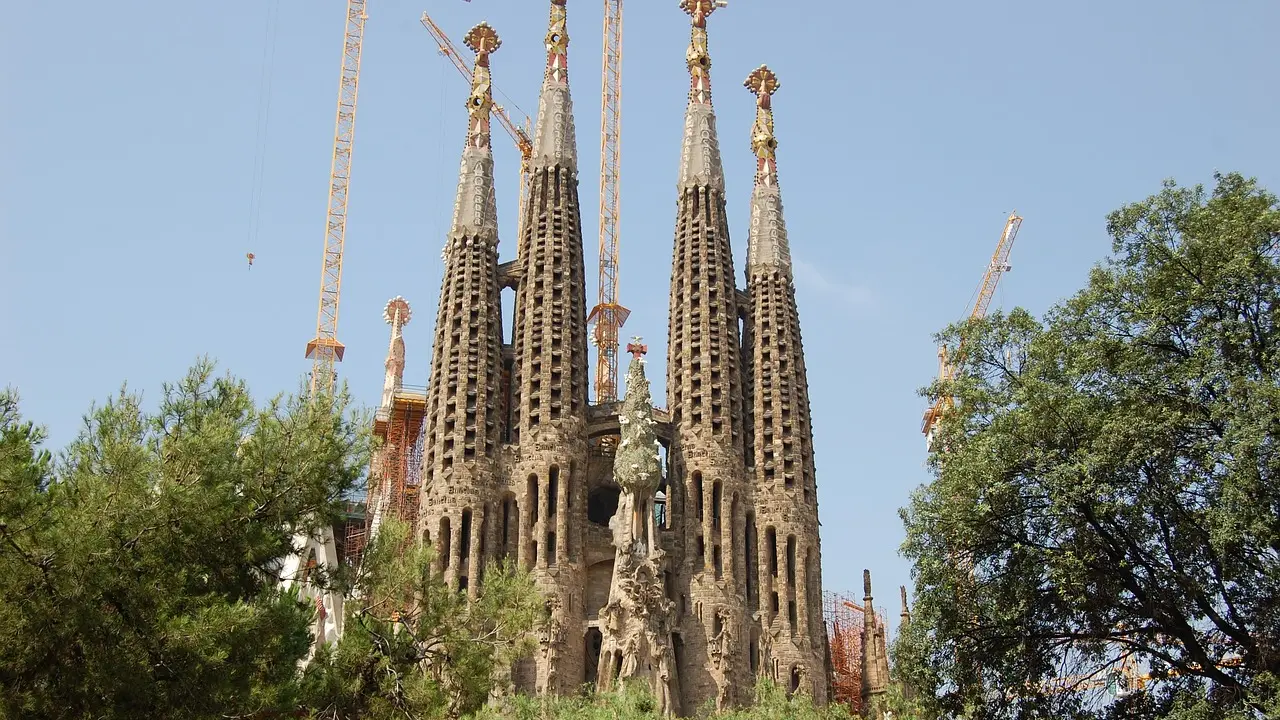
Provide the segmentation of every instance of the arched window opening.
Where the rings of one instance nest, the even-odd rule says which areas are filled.
[[[473,514],[471,508],[467,508],[462,511],[459,545],[459,552],[460,570],[465,572],[469,564],[471,548],[471,535]]]
[[[778,575],[778,553],[776,531],[773,527],[766,528],[766,547],[769,558],[769,567],[771,575],[776,578]]]
[[[539,520],[539,500],[538,496],[539,488],[539,483],[536,474],[530,474],[527,481],[526,500],[529,509],[530,521],[531,526]]]
[[[758,554],[754,513],[748,510],[746,517],[743,545],[743,557],[745,565],[745,572],[746,592],[749,608],[758,608],[759,604],[757,581],[757,552]]]
[[[451,544],[452,538],[451,534],[450,519],[447,517],[442,517],[439,522],[439,529],[438,533],[439,541],[439,559],[442,569],[446,570],[450,568],[451,554]]]
[[[696,514],[697,520],[701,522],[704,518],[704,508],[705,502],[703,494],[702,472],[696,471],[692,475],[692,483],[693,485],[692,492],[696,499]]]
[[[591,491],[589,496],[587,513],[589,522],[599,526],[608,527],[609,522],[618,509],[620,490],[617,486],[601,486]]]
[[[501,535],[501,544],[502,558],[513,558],[518,536],[518,503],[513,495],[508,494],[504,499],[503,504]]]
[[[668,529],[668,521],[667,498],[664,485],[656,491],[653,502],[654,514],[654,524],[659,529]]]
[[[787,539],[787,556],[786,560],[788,585],[792,588],[796,588],[796,537],[790,534]]]
[[[712,490],[711,508],[712,512],[712,529],[718,532],[721,528],[722,484],[720,480],[713,481]]]
[[[566,491],[566,509],[571,511],[573,507],[574,489],[574,480],[576,476],[576,463],[571,461],[569,472],[564,479]]]
[[[559,482],[559,471],[558,467],[553,465],[550,469],[548,477],[548,514],[549,518],[554,519],[557,513]]]

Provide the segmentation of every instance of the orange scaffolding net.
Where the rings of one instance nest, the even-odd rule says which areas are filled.
[[[865,615],[861,606],[850,596],[832,592],[823,592],[824,617],[829,643],[832,673],[832,701],[844,704],[853,714],[858,715],[863,711],[862,691],[865,633]],[[883,630],[883,612],[877,611],[877,625]]]
[[[368,540],[386,518],[396,518],[415,526],[418,514],[418,492],[420,484],[425,406],[425,389],[398,386],[394,395],[391,408],[385,417],[376,417],[373,434],[379,439],[379,447],[370,464],[366,496],[359,521],[354,520],[347,522],[344,557],[349,565],[358,566]]]

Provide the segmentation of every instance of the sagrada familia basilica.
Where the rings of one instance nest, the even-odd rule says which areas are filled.
[[[778,174],[772,104],[781,84],[764,65],[749,74],[744,85],[757,98],[754,123],[741,123],[742,143],[757,159],[749,210],[745,288],[738,287],[730,241],[725,183],[712,90],[707,25],[715,0],[680,0],[692,22],[686,60],[691,79],[676,188],[666,367],[666,410],[653,408],[641,340],[632,340],[623,402],[593,404],[588,402],[588,334],[575,127],[569,80],[566,0],[551,0],[546,65],[536,125],[527,205],[513,261],[500,262],[492,148],[490,57],[501,45],[495,29],[481,23],[465,39],[476,55],[456,203],[446,243],[428,387],[416,393],[404,388],[403,300],[388,316],[393,336],[380,419],[387,453],[399,452],[415,478],[417,534],[436,548],[438,570],[453,587],[473,595],[482,587],[485,563],[507,557],[531,573],[552,614],[536,652],[510,672],[510,689],[538,694],[574,692],[586,682],[604,690],[630,678],[648,684],[666,714],[689,715],[710,701],[722,709],[749,702],[756,677],[766,676],[824,702],[830,694],[828,643],[822,612],[821,552],[808,386]],[[514,319],[502,318],[501,292],[514,290]],[[375,515],[386,498],[371,492],[368,510]]]

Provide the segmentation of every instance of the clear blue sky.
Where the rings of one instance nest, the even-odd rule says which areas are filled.
[[[1214,169],[1241,171],[1280,191],[1275,39],[1280,7],[1274,0],[1168,1],[805,3],[734,0],[710,19],[713,78],[740,284],[752,170],[748,141],[753,99],[740,82],[763,62],[783,81],[775,101],[781,177],[792,244],[814,415],[826,587],[857,593],[861,568],[874,570],[880,603],[894,609],[896,585],[910,584],[897,511],[926,476],[917,392],[937,371],[932,333],[964,314],[1009,211],[1027,218],[995,305],[1042,311],[1083,284],[1088,268],[1109,250],[1104,214],[1157,191],[1162,178],[1208,183]],[[48,425],[55,447],[72,438],[85,409],[127,381],[154,400],[161,382],[178,378],[199,354],[210,353],[264,396],[292,389],[309,366],[302,353],[314,330],[344,1],[263,0],[235,3],[69,1],[25,4],[7,41],[0,120],[1,382],[18,387],[28,416]],[[404,295],[417,313],[406,331],[409,383],[426,383],[443,245],[464,134],[465,83],[441,56],[417,19],[426,8],[455,39],[484,18],[505,40],[493,63],[496,86],[527,111],[535,112],[547,3],[540,0],[369,0],[340,326],[348,351],[340,370],[364,405],[377,403],[389,331],[379,316],[388,297]],[[676,176],[686,88],[687,19],[674,0],[645,0],[626,5],[621,293],[633,313],[625,331],[648,340],[655,397],[661,401]],[[601,1],[570,0],[571,73],[577,108],[590,295],[594,303]],[[513,258],[518,165],[515,149],[497,136],[503,260]],[[268,108],[260,101],[268,14],[277,13]],[[262,164],[258,221],[250,220],[256,166]]]

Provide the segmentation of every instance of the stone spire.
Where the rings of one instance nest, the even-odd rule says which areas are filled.
[[[611,689],[613,682],[634,679],[644,682],[657,699],[659,713],[667,717],[678,711],[679,683],[672,640],[675,604],[665,596],[666,553],[659,545],[652,501],[663,477],[651,397],[642,356],[648,350],[636,337],[627,349],[634,354],[626,376],[626,392],[620,417],[621,437],[614,459],[613,481],[621,490],[618,508],[610,524],[616,551],[608,604],[601,610],[602,650],[597,675],[603,689]]]
[[[454,588],[468,590],[473,597],[479,587],[485,552],[486,504],[495,480],[502,419],[499,409],[502,395],[502,324],[497,265],[498,245],[490,129],[492,101],[489,57],[501,44],[494,29],[482,22],[465,35],[465,44],[477,54],[468,104],[469,126],[462,157],[454,216],[443,253],[444,269],[433,347],[432,363],[426,404],[419,536],[433,541],[437,549],[436,567]]]
[[[384,310],[384,320],[392,327],[390,345],[385,365],[384,387],[378,413],[382,414],[390,411],[395,390],[402,382],[405,363],[405,347],[402,332],[403,326],[409,323],[412,313],[409,303],[400,295],[388,302]]]
[[[708,16],[723,3],[717,0],[681,0],[680,7],[692,17],[691,38],[686,57],[691,80],[688,106],[686,111],[679,181],[681,187],[700,185],[709,186],[723,193],[724,179],[711,96],[710,58],[706,23]]]
[[[757,166],[751,204],[747,260],[748,269],[758,264],[776,266],[790,278],[791,262],[776,165],[777,140],[774,134],[774,123],[771,98],[781,86],[777,77],[767,66],[762,65],[748,76],[744,84],[757,98],[756,118],[751,135],[751,147],[757,161]]]
[[[511,395],[508,442],[518,446],[510,472],[512,519],[506,520],[519,534],[515,557],[554,607],[552,622],[555,627],[531,671],[537,691],[556,694],[577,689],[585,673],[583,646],[565,638],[582,638],[587,617],[579,588],[585,571],[584,541],[588,459],[586,425],[588,374],[585,273],[578,193],[577,152],[567,68],[566,0],[550,0],[550,17],[546,40],[546,65],[533,141],[528,192],[515,266],[515,318],[512,338]]]
[[[551,0],[549,26],[546,38],[547,60],[535,132],[528,201],[519,248],[519,285],[517,290],[514,344],[512,440],[516,441],[531,428],[544,421],[582,415],[587,404],[588,368],[585,309],[585,275],[576,161],[577,151],[567,70],[566,0]]]
[[[900,628],[905,628],[910,622],[910,613],[907,592],[905,586],[900,586],[901,611],[900,614]]]
[[[464,39],[465,44],[476,53],[470,94],[467,101],[469,118],[468,133],[464,150],[450,236],[467,235],[497,245],[497,228],[490,124],[493,101],[489,58],[502,44],[496,32],[487,23],[481,23],[468,32]]]
[[[738,295],[734,280],[733,257],[725,208],[724,181],[711,98],[706,21],[722,0],[681,0],[680,7],[693,18],[687,61],[691,79],[681,158],[669,306],[667,393],[674,433],[669,459],[669,493],[677,497],[671,517],[681,534],[685,557],[679,584],[694,611],[686,617],[681,637],[690,658],[705,654],[711,661],[679,667],[686,708],[694,707],[701,697],[715,696],[717,710],[725,710],[748,700],[751,683],[751,613],[745,602],[751,594],[747,579],[756,566],[748,557],[750,517],[744,451],[745,428]]]
[[[888,676],[887,659],[883,626],[877,617],[873,599],[870,570],[864,570],[864,629],[863,644],[862,697],[865,716],[872,718],[883,717],[884,707],[883,697],[888,689]]]
[[[566,0],[551,0],[549,24],[545,42],[547,53],[547,60],[540,97],[537,125],[534,136],[532,164],[534,168],[558,165],[572,173],[577,172],[576,139],[573,112],[568,80],[567,51],[569,40],[567,25]]]
[[[783,210],[777,177],[772,98],[780,86],[777,76],[763,65],[751,73],[744,84],[757,98],[757,111],[750,138],[756,162],[748,241],[747,288],[751,303],[748,323],[752,336],[744,353],[749,371],[751,437],[748,448],[751,461],[757,524],[764,532],[759,577],[761,613],[781,638],[771,650],[784,663],[807,670],[815,698],[826,699],[828,691],[824,652],[825,634],[821,603],[821,562],[807,378]],[[784,566],[785,573],[763,571]]]

